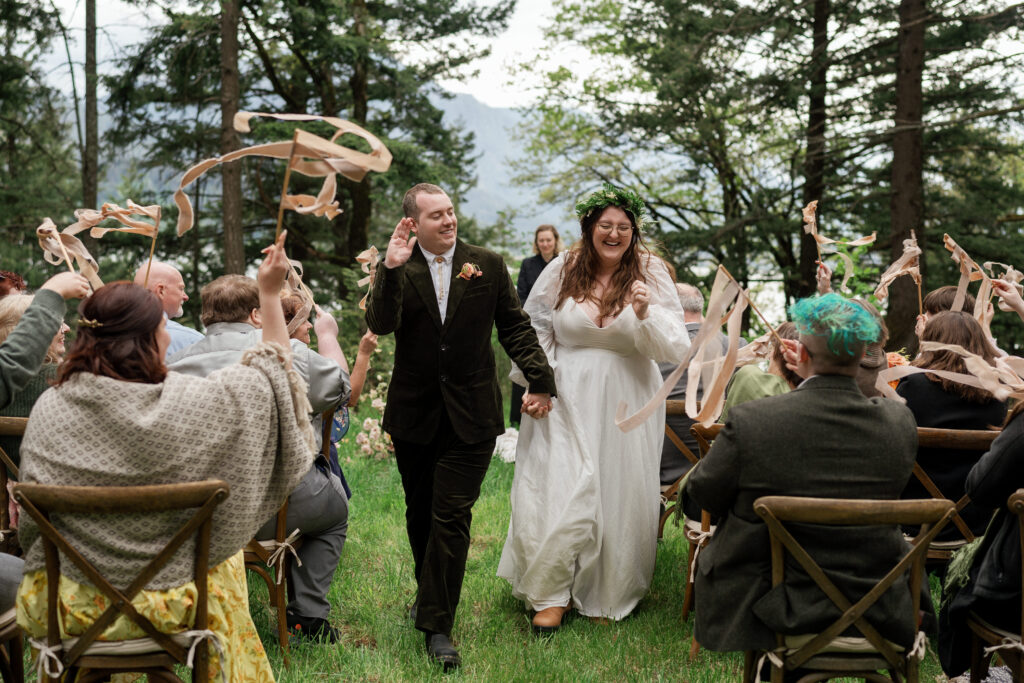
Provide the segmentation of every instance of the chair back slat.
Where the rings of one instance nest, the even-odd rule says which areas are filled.
[[[700,458],[704,457],[710,449],[711,444],[720,432],[724,425],[720,423],[714,423],[706,427],[697,422],[691,428],[691,433],[696,438],[700,452]]]
[[[187,649],[156,629],[149,620],[137,612],[131,601],[158,573],[189,538],[195,537],[193,575],[197,587],[196,630],[204,630],[208,623],[207,617],[209,546],[214,510],[228,495],[229,487],[224,481],[213,480],[199,482],[133,487],[68,487],[33,484],[19,484],[14,487],[14,497],[34,520],[40,531],[46,562],[49,604],[57,605],[61,552],[83,573],[87,580],[108,598],[111,604],[79,638],[77,643],[61,655],[66,668],[74,665],[118,616],[124,615],[180,663],[187,660]],[[160,512],[175,510],[196,510],[124,590],[117,588],[62,535],[51,519],[52,514],[122,514]],[[49,610],[47,643],[52,647],[60,643],[57,610]],[[197,676],[208,669],[204,647],[196,669]]]
[[[0,416],[0,436],[23,436],[28,422],[28,417],[12,417]]]
[[[1024,641],[1024,489],[1020,489],[1008,498],[1008,506],[1011,512],[1018,517],[1018,523],[1020,547],[1021,551],[1021,619],[1020,630],[1018,634]]]
[[[755,501],[754,510],[765,522],[769,531],[772,550],[772,583],[774,587],[784,581],[784,547],[842,614],[839,618],[786,658],[786,669],[797,669],[852,625],[861,633],[894,669],[906,672],[905,660],[863,616],[870,607],[903,576],[911,572],[911,588],[920,586],[915,579],[920,572],[928,546],[935,536],[955,513],[953,502],[943,500],[847,500],[774,496],[764,496]],[[922,531],[913,541],[910,549],[888,573],[854,603],[832,582],[806,549],[797,541],[785,526],[786,522],[832,526],[895,526],[907,524],[921,525]],[[914,615],[919,607],[919,597],[915,592],[912,596]]]

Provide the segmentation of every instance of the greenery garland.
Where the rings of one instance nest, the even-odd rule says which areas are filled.
[[[643,230],[646,214],[646,208],[644,203],[636,193],[630,190],[605,183],[602,189],[596,191],[584,200],[576,205],[575,210],[577,216],[581,221],[598,209],[603,209],[612,205],[617,206],[632,214],[638,230]]]

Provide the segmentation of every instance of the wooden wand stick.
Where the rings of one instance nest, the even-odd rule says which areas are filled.
[[[283,185],[277,220],[275,236],[275,242],[280,235],[282,228],[285,200],[287,193],[290,178],[290,174],[294,158],[296,147],[299,129],[296,129],[293,135],[292,147],[289,156],[283,181]]]
[[[778,342],[780,346],[784,346],[783,341],[774,328],[760,311],[743,289],[742,285],[738,281],[726,268],[724,265],[720,264],[719,269],[731,280],[739,287],[741,293],[747,300],[750,305],[751,309],[755,312]]]

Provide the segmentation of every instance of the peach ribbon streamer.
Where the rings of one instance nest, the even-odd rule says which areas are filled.
[[[771,351],[771,332],[768,332],[753,340],[738,350],[736,361],[736,366],[740,367],[767,359]]]
[[[66,232],[60,233],[51,219],[47,217],[36,231],[40,246],[44,253],[44,259],[49,263],[55,265],[68,261],[69,268],[72,257],[82,273],[89,281],[94,290],[104,285],[98,274],[98,264],[78,238]]]
[[[627,417],[628,407],[625,402],[618,402],[614,424],[624,432],[629,432],[644,423],[664,402],[684,372],[689,371],[692,360],[697,357],[713,356],[708,362],[714,364],[718,359],[713,357],[714,349],[704,350],[710,342],[721,353],[717,340],[717,335],[723,323],[727,321],[726,311],[730,303],[741,304],[737,301],[740,291],[739,285],[719,267],[708,301],[706,318],[692,341],[685,357],[665,380],[662,385],[650,400],[634,414]],[[692,407],[688,398],[687,403],[687,414],[692,417],[697,414],[694,398]],[[688,380],[688,392],[690,383],[695,387],[696,381]],[[705,400],[709,400],[710,396],[706,389]],[[730,347],[734,344],[730,338]],[[710,382],[706,386],[712,386]]]
[[[853,247],[863,246],[874,243],[876,239],[876,232],[872,232],[870,235],[861,237],[851,241],[842,241],[829,238],[819,234],[816,217],[818,201],[814,200],[808,203],[802,211],[804,226],[804,232],[812,236],[818,248],[819,260],[824,256],[837,255],[844,264],[844,277],[840,284],[841,290],[848,291],[847,284],[853,273],[854,265],[852,258],[844,252],[836,251],[822,254],[821,249],[822,245],[831,245]]]
[[[984,358],[968,351],[959,345],[926,341],[921,343],[921,351],[950,351],[963,358],[967,372],[962,373],[922,368],[908,365],[892,367],[881,371],[876,380],[876,389],[886,397],[905,402],[887,382],[911,375],[925,372],[948,380],[988,391],[998,400],[1004,401],[1008,398],[1024,398],[1024,358],[1016,357],[1007,357],[997,358],[994,365],[989,364]]]
[[[943,239],[945,248],[951,252],[951,257],[959,266],[961,274],[955,298],[951,310],[957,311],[962,310],[965,301],[968,284],[973,281],[982,280],[982,284],[977,297],[973,315],[980,321],[991,290],[991,280],[984,271],[948,234],[944,234]]]
[[[304,282],[302,278],[304,271],[302,264],[298,260],[289,259],[290,268],[286,278],[286,285],[290,295],[298,296],[303,302],[302,306],[287,326],[289,337],[307,320],[315,304],[313,292]]]
[[[1015,269],[1013,266],[997,262],[985,262],[983,265],[984,269],[988,270],[992,279],[1001,279],[1018,289],[1016,290],[1024,296],[1024,284],[1021,283],[1024,278],[1024,273]],[[1004,312],[1011,312],[1012,310],[1001,297],[998,303],[999,309]],[[1000,277],[996,275],[995,270],[996,266],[1004,269],[1004,274]]]
[[[115,231],[142,235],[154,239],[158,233],[161,214],[161,207],[157,205],[141,206],[128,199],[126,209],[110,202],[103,204],[100,210],[83,208],[75,211],[76,222],[66,228],[63,232],[70,235],[74,235],[89,228],[91,237],[100,238],[110,231]],[[99,223],[111,218],[117,220],[123,227],[97,227]],[[144,216],[150,219],[152,223],[132,218],[132,216]]]
[[[368,274],[357,282],[357,287],[367,286],[367,291],[362,298],[358,305],[361,310],[366,310],[366,302],[373,284],[375,273],[379,260],[379,253],[375,246],[371,246],[356,256],[356,260],[360,265],[363,272]]]
[[[874,292],[875,297],[881,301],[886,299],[888,295],[888,287],[899,277],[905,275],[910,276],[919,287],[921,283],[920,266],[920,257],[922,250],[918,245],[913,231],[911,231],[911,238],[903,240],[903,252],[901,257],[891,265],[882,275],[879,283]]]
[[[234,128],[241,133],[250,132],[249,121],[255,117],[265,117],[289,121],[322,121],[336,127],[336,133],[328,140],[299,129],[292,140],[255,145],[202,161],[186,170],[174,195],[174,201],[179,210],[177,232],[180,237],[194,225],[194,211],[184,189],[207,171],[220,164],[251,156],[287,159],[289,168],[309,177],[325,177],[324,183],[316,198],[306,195],[285,195],[285,206],[301,213],[332,217],[340,211],[333,199],[336,187],[335,173],[357,182],[361,181],[369,171],[384,172],[390,167],[392,155],[378,138],[361,127],[339,118],[302,114],[280,114],[256,112],[238,112],[234,119]],[[337,144],[335,140],[343,134],[353,134],[366,140],[372,151],[366,153]]]

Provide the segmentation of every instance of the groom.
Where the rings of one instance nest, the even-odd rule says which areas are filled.
[[[382,427],[391,435],[405,494],[407,528],[419,590],[414,608],[416,628],[425,633],[428,655],[447,670],[460,666],[459,654],[449,640],[461,589],[470,540],[471,513],[492,456],[496,436],[504,431],[504,415],[491,342],[492,327],[497,329],[499,342],[529,380],[522,411],[536,418],[547,416],[555,390],[554,376],[528,317],[523,311],[501,256],[457,240],[457,220],[452,202],[439,186],[423,183],[410,188],[403,200],[404,217],[396,226],[381,267],[376,271],[365,316],[370,330],[379,335],[395,332],[397,350]]]

